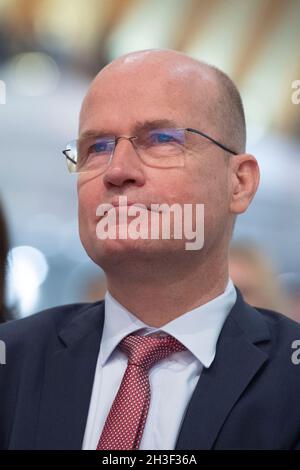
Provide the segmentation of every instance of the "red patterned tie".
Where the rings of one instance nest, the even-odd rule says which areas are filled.
[[[149,379],[149,369],[156,363],[173,353],[185,350],[185,346],[173,337],[168,335],[160,337],[129,335],[120,342],[119,347],[128,357],[128,364],[119,389],[113,403],[107,418],[100,438],[97,446],[97,450],[123,450],[138,449],[140,444],[149,407],[151,393]]]

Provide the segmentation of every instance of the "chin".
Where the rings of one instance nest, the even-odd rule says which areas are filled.
[[[184,250],[184,241],[180,240],[147,240],[139,239],[135,240],[129,239],[124,240],[116,239],[117,240],[108,239],[106,240],[97,240],[85,247],[86,251],[91,259],[104,270],[108,270],[115,266],[121,266],[125,267],[133,264],[137,266],[139,263],[146,264],[153,264],[157,265],[163,263],[176,263],[176,259],[180,253],[181,257]]]
[[[185,250],[185,246],[186,240],[182,239],[154,239],[140,238],[134,239],[129,237],[121,239],[119,235],[118,226],[114,236],[103,239],[97,237],[96,225],[83,232],[81,238],[82,243],[89,257],[104,270],[118,263],[126,262],[127,264],[149,261],[163,262],[171,256],[175,264],[176,255],[182,255]],[[145,233],[149,233],[148,228]]]

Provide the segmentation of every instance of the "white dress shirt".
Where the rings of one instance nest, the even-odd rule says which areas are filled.
[[[236,290],[230,278],[224,293],[205,304],[185,313],[159,328],[154,328],[144,323],[120,304],[107,292],[105,296],[105,315],[102,338],[95,372],[94,381],[82,449],[96,449],[104,425],[114,399],[117,393],[127,366],[127,355],[116,348],[118,344],[125,336],[139,330],[138,334],[170,334],[186,346],[187,350],[173,353],[153,366],[149,372],[149,378],[151,390],[151,401],[139,449],[171,450],[175,447],[181,425],[189,402],[201,373],[203,367],[208,368],[214,360],[218,338],[225,320],[236,300]]]

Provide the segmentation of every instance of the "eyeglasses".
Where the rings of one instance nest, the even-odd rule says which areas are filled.
[[[133,136],[129,137],[108,135],[108,136],[78,139],[73,141],[68,144],[63,152],[67,160],[67,165],[70,172],[73,173],[92,172],[103,173],[109,165],[112,159],[117,143],[122,139],[129,140],[132,144],[138,155],[144,164],[151,167],[162,168],[168,168],[184,166],[185,156],[186,152],[192,147],[191,134],[197,134],[207,139],[222,149],[234,155],[238,154],[213,138],[198,130],[191,128],[161,128],[141,131],[138,136]]]

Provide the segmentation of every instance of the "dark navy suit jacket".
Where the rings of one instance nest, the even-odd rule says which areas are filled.
[[[300,325],[277,313],[248,306],[237,289],[237,300],[226,320],[218,340],[216,356],[211,366],[203,371],[188,405],[179,433],[175,449],[300,449],[300,365],[293,364],[291,357],[294,351],[291,347],[293,341],[300,339]],[[6,365],[0,365],[0,449],[81,449],[84,434],[98,353],[101,339],[105,309],[103,300],[92,304],[77,304],[53,308],[24,319],[10,322],[0,326],[0,339],[6,342]]]

